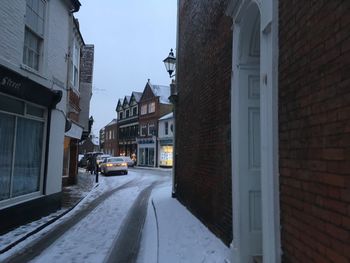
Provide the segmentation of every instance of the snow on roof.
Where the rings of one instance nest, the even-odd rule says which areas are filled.
[[[126,98],[126,101],[129,105],[130,101],[131,96],[125,96],[124,101]]]
[[[112,125],[117,123],[117,119],[113,119],[112,121],[108,123],[105,127]]]
[[[169,98],[170,94],[170,88],[169,86],[159,85],[155,85],[148,82],[155,96],[159,96],[160,103],[166,104],[170,104]]]
[[[170,113],[165,115],[160,118],[159,120],[164,120],[168,119],[173,118],[173,112]]]
[[[142,96],[142,92],[132,92],[132,94],[135,98],[136,102],[139,102]]]

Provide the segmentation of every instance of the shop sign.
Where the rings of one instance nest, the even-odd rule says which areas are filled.
[[[2,77],[2,79],[0,81],[1,86],[4,87],[8,88],[13,89],[19,90],[21,88],[22,84],[18,82],[15,81],[9,77],[5,76],[7,77]]]

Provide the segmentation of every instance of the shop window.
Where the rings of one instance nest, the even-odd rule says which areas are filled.
[[[148,104],[148,112],[151,113],[155,112],[155,102],[150,102],[152,103]]]
[[[44,128],[45,124],[44,120],[36,120],[29,118],[16,116],[9,113],[0,113],[0,171],[0,201],[2,201],[16,197],[39,192],[42,172],[42,167]]]

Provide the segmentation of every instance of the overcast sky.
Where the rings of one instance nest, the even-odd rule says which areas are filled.
[[[80,0],[82,5],[78,13],[74,16],[79,19],[81,32],[86,44],[95,44],[95,55],[93,85],[93,94],[90,106],[90,113],[94,118],[93,133],[97,136],[100,129],[110,122],[116,115],[115,109],[119,98],[124,98],[125,95],[130,95],[132,91],[142,92],[148,79],[154,84],[169,85],[170,80],[162,61],[168,54],[171,48],[176,48],[176,24],[177,0],[106,0],[102,1],[90,0]]]

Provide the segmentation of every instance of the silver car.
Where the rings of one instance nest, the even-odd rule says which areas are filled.
[[[128,166],[127,164],[122,157],[109,157],[111,158],[107,158],[104,162],[100,164],[101,173],[107,175],[113,172],[117,173],[118,172],[122,174],[128,174]]]

